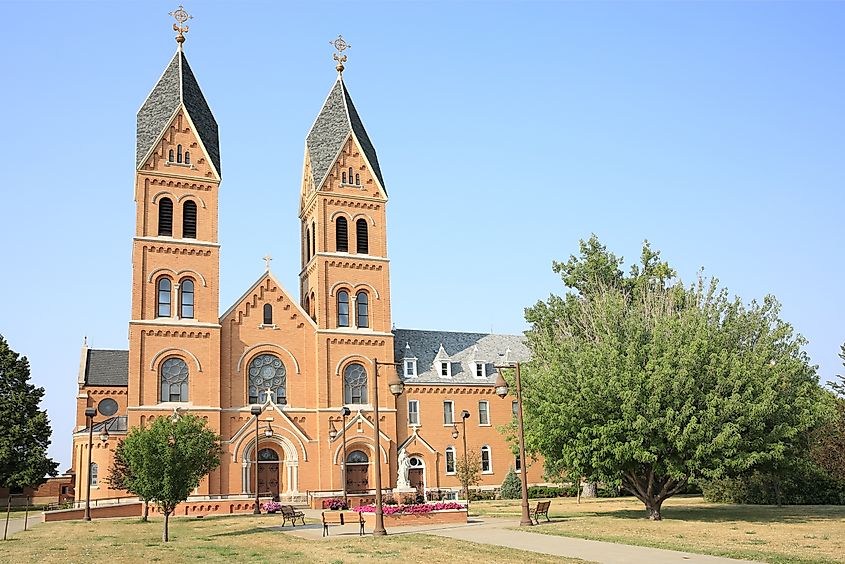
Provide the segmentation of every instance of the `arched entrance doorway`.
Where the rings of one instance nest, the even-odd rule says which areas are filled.
[[[347,492],[352,493],[365,492],[369,490],[369,483],[368,479],[369,471],[369,457],[362,451],[358,450],[354,450],[347,456],[346,477],[346,486]]]
[[[408,481],[410,486],[416,490],[418,496],[425,496],[425,490],[424,463],[420,456],[411,456],[409,459]]]
[[[257,488],[259,495],[264,496],[271,496],[274,500],[278,499],[281,488],[280,459],[278,454],[273,448],[261,448],[258,453],[258,465]]]

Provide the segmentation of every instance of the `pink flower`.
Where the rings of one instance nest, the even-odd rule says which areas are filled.
[[[434,511],[451,510],[462,510],[466,508],[463,504],[452,502],[439,502],[435,503],[418,504],[404,505],[387,505],[383,506],[383,515],[404,514],[422,514]],[[364,513],[375,513],[375,505],[366,505],[364,506],[353,507],[353,511]]]

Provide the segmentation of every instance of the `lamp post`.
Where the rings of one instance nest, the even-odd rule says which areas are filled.
[[[374,391],[373,395],[374,411],[374,426],[375,460],[376,502],[374,536],[383,536],[387,534],[384,524],[383,517],[381,473],[381,465],[379,453],[380,448],[379,429],[379,410],[378,387],[378,370],[379,366],[392,366],[395,368],[399,363],[378,362],[378,359],[373,359],[374,373]],[[394,371],[394,377],[387,383],[392,394],[397,398],[402,394],[404,385]]]
[[[346,469],[347,455],[346,434],[347,418],[351,413],[350,409],[344,405],[340,411],[342,418],[342,427],[343,459],[341,463],[344,504],[348,507]],[[332,441],[337,437],[337,431],[330,419],[330,425],[329,436]]]
[[[251,408],[251,413],[255,418],[255,460],[254,479],[255,501],[254,514],[260,514],[258,483],[258,455],[259,433],[259,419],[264,407],[257,405],[253,405]]]
[[[86,480],[87,478],[86,489],[86,495],[84,516],[84,520],[91,521],[90,506],[91,476],[92,459],[93,437],[93,418],[97,412],[95,408],[86,408],[85,413],[89,433],[88,442],[87,467]],[[104,421],[102,430],[100,434],[100,438],[105,444],[110,436],[106,427],[106,422]]]
[[[468,457],[466,433],[466,421],[470,416],[469,410],[462,410],[461,415],[462,430],[463,446],[464,469],[464,473],[468,473]],[[469,498],[468,485],[462,484],[464,488],[464,493],[467,504],[469,507]],[[459,434],[456,423],[454,427],[452,434],[453,439],[457,439]]]
[[[495,366],[498,370],[498,374],[495,384],[495,391],[500,398],[504,398],[508,393],[508,385],[504,378],[502,369],[515,368],[516,374],[517,416],[519,447],[520,472],[521,482],[522,513],[520,526],[532,526],[533,523],[530,518],[527,485],[527,471],[526,464],[523,415],[523,408],[521,388],[520,363],[518,362],[499,366]]]

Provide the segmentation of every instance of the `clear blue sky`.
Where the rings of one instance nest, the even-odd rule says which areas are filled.
[[[746,300],[772,293],[783,302],[783,316],[809,339],[808,351],[825,380],[842,371],[836,355],[845,335],[843,286],[845,110],[845,4],[836,2],[488,3],[317,3],[187,2],[193,16],[185,52],[220,125],[223,179],[220,202],[221,310],[225,310],[263,271],[262,255],[272,253],[274,273],[296,295],[299,254],[297,208],[305,136],[336,76],[328,42],[341,32],[351,45],[345,79],[376,147],[391,200],[388,208],[393,318],[399,327],[510,332],[524,330],[523,308],[563,288],[549,266],[577,251],[578,240],[594,232],[616,253],[635,260],[646,237],[688,281],[701,266]],[[80,347],[85,334],[96,348],[126,348],[130,307],[135,113],[175,51],[168,2],[0,2],[0,211],[0,331],[15,350],[30,357],[34,381],[47,389],[45,402],[55,431],[51,455],[68,467]]]

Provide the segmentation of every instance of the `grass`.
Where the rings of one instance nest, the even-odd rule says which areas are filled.
[[[669,499],[663,506],[663,522],[647,521],[643,504],[632,498],[598,499],[582,500],[580,506],[573,498],[559,498],[552,501],[550,517],[554,521],[529,530],[534,532],[636,545],[755,560],[777,564],[795,563],[799,564],[845,562],[845,506],[760,506],[705,503],[701,497],[683,496]],[[520,501],[478,501],[472,504],[472,514],[514,517],[520,515]]]
[[[82,562],[137,563],[160,562],[175,563],[205,561],[212,562],[311,562],[341,564],[379,561],[390,562],[401,561],[452,564],[467,554],[486,563],[539,562],[581,562],[515,550],[420,534],[396,534],[383,537],[334,536],[324,540],[307,540],[280,532],[278,516],[248,516],[207,517],[203,519],[175,518],[171,520],[170,543],[161,543],[162,522],[160,517],[146,524],[134,519],[107,519],[89,522],[73,521],[40,524],[30,531],[17,533],[0,546],[0,563],[41,562]]]

